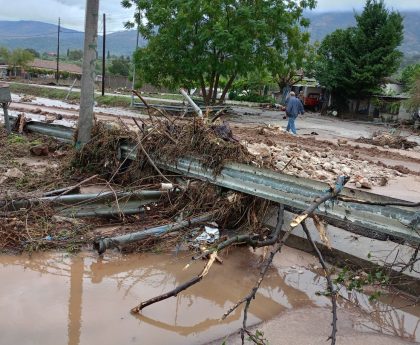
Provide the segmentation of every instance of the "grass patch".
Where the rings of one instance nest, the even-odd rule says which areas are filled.
[[[17,93],[58,100],[63,100],[66,98],[68,91],[66,90],[47,87],[37,86],[29,84],[10,83],[10,89],[12,93]],[[131,100],[128,96],[107,95],[103,96],[95,95],[95,100],[99,106],[120,107],[128,108],[131,104]],[[145,97],[154,97],[163,99],[182,100],[184,96],[175,94],[173,95],[144,94]],[[69,94],[68,101],[80,101],[80,91],[73,91]],[[149,103],[153,104],[155,102],[160,103],[157,101],[150,100]],[[139,101],[137,98],[135,102]]]
[[[123,107],[130,107],[131,103],[131,99],[127,97],[119,96],[112,96],[106,95],[104,96],[97,96],[96,95],[95,100],[99,106],[104,106]]]
[[[60,100],[64,100],[67,95],[68,91],[66,90],[58,89],[47,87],[20,84],[14,83],[10,83],[10,89],[12,93],[21,93],[38,97]],[[126,107],[130,107],[130,98],[123,96],[96,96],[95,99],[98,105],[103,106]],[[72,91],[67,99],[71,101],[74,100],[80,101],[80,92],[76,91]]]
[[[30,95],[38,97],[42,97],[51,99],[64,100],[68,92],[68,91],[64,90],[51,88],[47,87],[40,87],[31,85],[27,85],[14,83],[10,83],[10,91],[13,93],[21,93]],[[69,96],[67,100],[80,100],[80,92],[72,91]]]

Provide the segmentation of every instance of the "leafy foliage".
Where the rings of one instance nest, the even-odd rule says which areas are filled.
[[[108,69],[110,73],[110,74],[115,75],[125,76],[129,76],[130,66],[130,60],[122,56],[120,57],[112,60],[110,65]]]
[[[81,50],[68,50],[67,55],[68,59],[71,60],[76,61],[80,61],[82,59],[83,55],[83,51]]]
[[[40,53],[36,50],[32,48],[25,48],[25,50],[32,54],[35,58],[40,58]]]
[[[200,87],[204,100],[208,103],[215,102],[217,92],[222,80],[226,80],[221,98],[221,102],[237,77],[259,69],[264,69],[273,58],[279,54],[283,54],[287,48],[288,37],[296,37],[295,31],[306,22],[302,17],[303,9],[314,8],[315,0],[303,0],[298,2],[279,0],[261,1],[229,0],[189,0],[181,1],[159,0],[125,0],[122,4],[127,7],[135,5],[138,9],[136,20],[142,35],[149,42],[146,48],[139,49],[135,55],[136,66],[140,69],[144,81],[159,86],[164,86],[172,88],[180,86],[188,88]]]
[[[2,47],[0,47],[0,59],[6,62],[9,66],[9,68],[13,68],[15,69],[15,71],[18,66],[23,68],[27,68],[28,63],[34,60],[34,56],[31,52],[26,49],[22,49],[18,48],[13,50],[14,51],[10,51],[6,48]]]
[[[316,67],[316,75],[321,84],[331,90],[348,98],[360,99],[377,91],[384,78],[395,72],[399,65],[402,54],[397,49],[403,39],[403,30],[402,17],[397,11],[389,11],[382,0],[367,0],[363,12],[359,15],[355,15],[357,26],[348,28],[336,30],[323,40],[319,49],[319,60]]]
[[[401,81],[403,85],[404,91],[408,91],[409,90],[413,87],[413,83],[414,83],[417,76],[420,75],[420,63],[415,63],[417,64],[412,64],[405,67],[402,72],[401,77]]]
[[[390,280],[389,276],[382,270],[378,269],[367,273],[362,271],[360,272],[355,272],[351,270],[347,267],[344,267],[342,271],[338,274],[334,281],[334,284],[345,285],[348,291],[363,292],[365,287],[374,286],[378,288],[387,286],[389,284]],[[380,290],[376,290],[370,294],[369,300],[374,300],[378,298],[381,294]]]
[[[408,108],[413,111],[415,112],[417,111],[418,112],[420,108],[420,69],[416,69],[413,73],[412,81],[410,85],[409,94],[410,92],[410,98],[408,101]]]

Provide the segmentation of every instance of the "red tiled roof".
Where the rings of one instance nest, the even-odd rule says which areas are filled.
[[[44,69],[55,71],[57,66],[55,61],[36,59],[34,59],[30,64],[29,62],[29,67],[35,68]],[[82,74],[82,68],[74,64],[65,63],[60,61],[59,66],[59,70],[75,74]]]

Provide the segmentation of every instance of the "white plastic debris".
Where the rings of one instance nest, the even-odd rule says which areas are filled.
[[[161,183],[161,188],[159,189],[164,190],[172,190],[174,188],[172,183]]]
[[[194,239],[194,242],[198,243],[205,242],[209,243],[213,243],[220,238],[220,233],[218,228],[216,227],[205,226],[204,229],[204,230],[199,236]]]

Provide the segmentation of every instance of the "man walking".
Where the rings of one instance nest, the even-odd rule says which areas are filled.
[[[295,121],[298,115],[300,114],[304,115],[304,109],[301,101],[295,97],[295,93],[292,91],[289,96],[290,96],[287,102],[286,110],[286,114],[288,118],[288,122],[286,130],[291,132],[292,134],[296,135]]]

